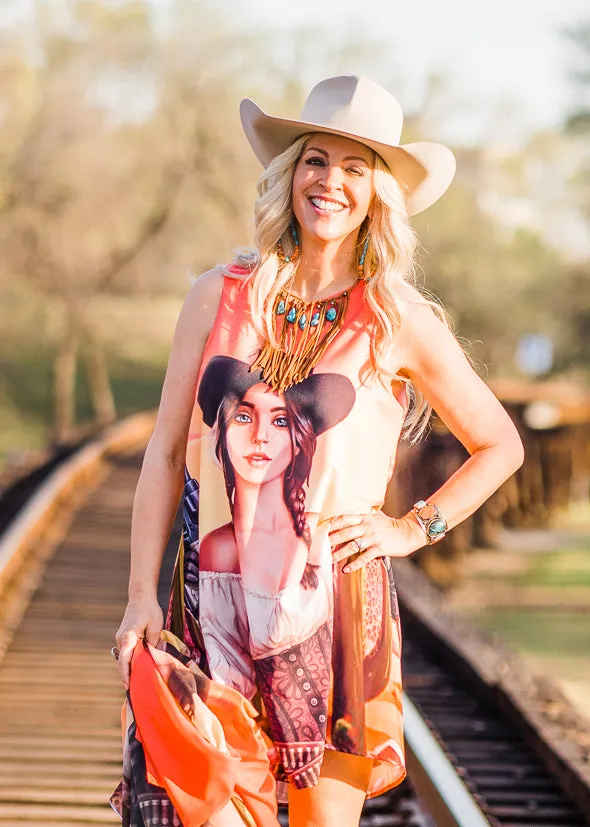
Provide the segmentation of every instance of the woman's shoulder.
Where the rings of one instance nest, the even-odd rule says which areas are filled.
[[[444,354],[448,356],[462,351],[453,332],[450,321],[443,307],[435,300],[423,294],[412,285],[407,284],[403,287],[402,310],[398,341],[398,346],[403,368],[411,370],[431,363]]]
[[[205,534],[199,545],[199,569],[221,572],[239,572],[238,552],[232,523],[228,523]]]
[[[260,255],[257,249],[253,247],[242,247],[235,251],[232,261],[219,267],[228,283],[238,287],[239,290],[242,285],[249,283],[260,265]]]
[[[193,278],[192,284],[186,296],[180,316],[181,323],[186,319],[185,323],[194,333],[199,329],[208,332],[214,322],[221,300],[224,283],[224,275],[220,267],[215,267]]]
[[[219,302],[223,288],[225,272],[222,266],[218,265],[196,276],[193,276],[191,287],[187,295],[186,302],[203,303],[207,305]]]
[[[256,250],[248,248],[239,251],[229,263],[219,264],[210,270],[195,278],[191,292],[195,294],[195,302],[200,303],[204,302],[209,306],[218,308],[223,299],[229,307],[237,300],[241,300],[247,295],[249,287],[260,262],[259,256]]]
[[[220,305],[223,287],[223,275],[216,267],[195,278],[186,296],[177,321],[172,350],[171,360],[175,353],[182,354],[183,363],[181,367],[183,372],[188,370],[192,375],[195,371],[194,361],[200,362],[207,338],[215,322]]]
[[[401,302],[404,309],[409,309],[417,305],[426,306],[431,306],[432,301],[426,296],[414,285],[404,280],[400,280],[396,285],[395,290],[397,299]]]
[[[197,276],[193,276],[192,283],[184,302],[180,317],[181,324],[187,326],[193,336],[200,338],[206,338],[215,323],[220,308],[225,298],[226,303],[232,304],[232,295],[235,299],[247,282],[248,271],[233,264],[227,265],[219,264]]]
[[[216,309],[219,305],[224,290],[233,285],[239,287],[245,283],[253,271],[240,259],[234,259],[230,264],[219,264],[201,274],[192,276],[192,283],[184,304],[198,305],[201,311],[210,307]]]
[[[446,315],[442,307],[435,299],[408,282],[401,282],[395,286],[395,295],[400,313],[400,333],[403,339],[404,334],[414,334],[425,325],[429,328],[433,322],[443,323],[443,326],[448,326],[446,322]]]

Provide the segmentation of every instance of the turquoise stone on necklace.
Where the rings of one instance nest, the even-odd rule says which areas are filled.
[[[260,370],[263,380],[279,394],[303,381],[309,376],[337,335],[345,319],[350,297],[350,289],[327,298],[306,300],[282,286],[274,302],[273,323],[276,341],[271,341],[269,336],[250,369]],[[284,323],[278,320],[284,316]]]

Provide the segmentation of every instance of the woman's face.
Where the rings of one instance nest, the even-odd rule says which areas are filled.
[[[284,474],[293,457],[292,445],[284,397],[275,393],[265,384],[259,382],[248,390],[226,428],[226,445],[230,460],[237,476],[252,484],[259,485],[270,481]]]
[[[304,234],[309,234],[324,241],[343,239],[358,229],[365,218],[370,213],[374,194],[373,169],[373,152],[367,147],[351,139],[329,134],[314,133],[310,138],[306,148],[295,168],[292,194],[293,210]]]

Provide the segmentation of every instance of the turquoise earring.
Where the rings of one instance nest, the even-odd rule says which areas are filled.
[[[286,263],[295,263],[299,257],[300,251],[300,243],[295,223],[292,219],[290,225],[290,230],[294,246],[293,253],[289,256],[285,254],[282,239],[277,242],[277,254],[280,260]]]
[[[358,265],[358,273],[360,278],[365,279],[364,266],[367,253],[370,241],[370,232],[367,232]]]

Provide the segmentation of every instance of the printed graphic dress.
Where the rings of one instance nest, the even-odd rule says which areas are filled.
[[[405,393],[381,381],[369,368],[373,315],[364,300],[364,281],[350,289],[343,325],[307,379],[277,394],[261,380],[259,370],[250,370],[262,344],[251,322],[248,297],[250,284],[235,270],[236,277],[226,275],[218,314],[203,355],[189,435],[185,473],[183,532],[166,626],[184,643],[183,658],[219,691],[247,700],[257,723],[257,737],[263,738],[271,772],[280,794],[282,781],[300,788],[316,785],[325,749],[374,758],[369,795],[376,795],[399,783],[405,775],[402,722],[400,657],[401,642],[397,600],[387,558],[376,559],[358,571],[344,575],[333,563],[328,536],[329,519],[341,514],[377,511],[382,507],[406,410]],[[144,814],[149,802],[163,799],[151,784],[143,794]],[[128,788],[122,797],[133,798],[141,804],[142,792]],[[152,821],[128,818],[128,824],[161,824],[152,813]],[[139,749],[128,731],[128,752]],[[270,823],[243,815],[246,824]],[[132,787],[133,770],[128,767],[126,784]]]

